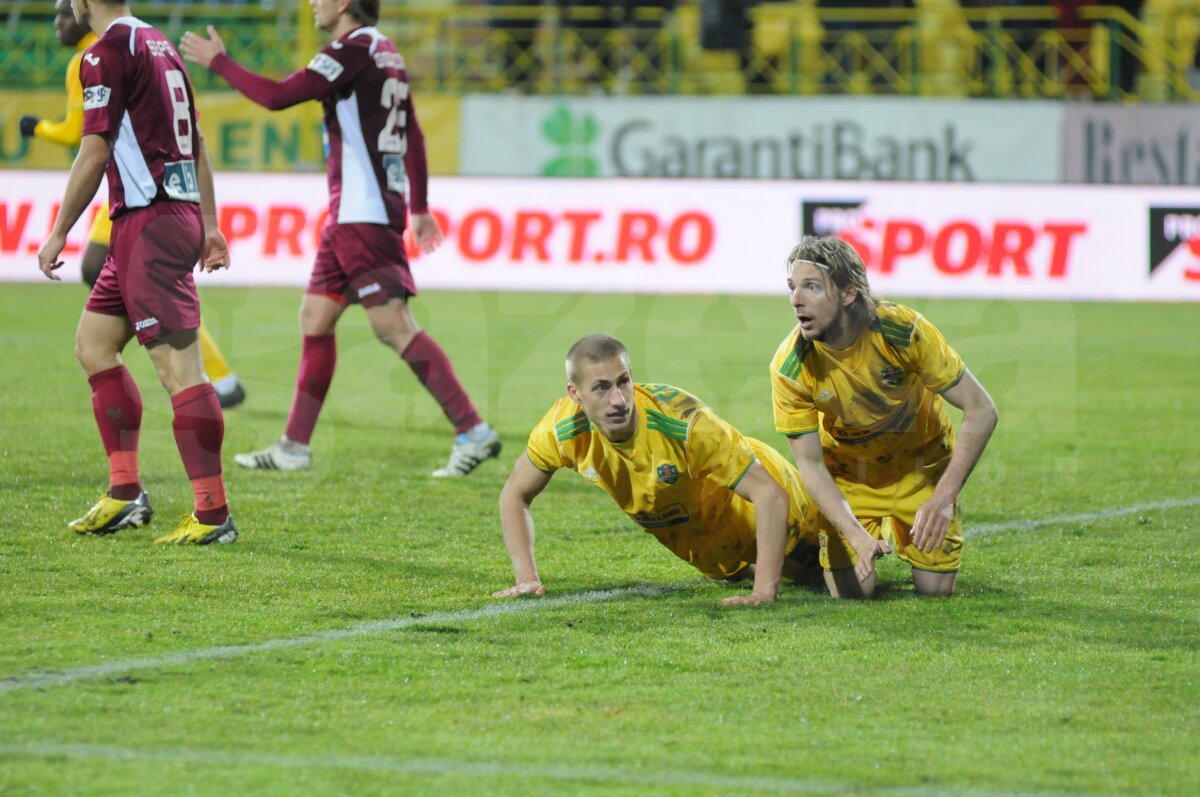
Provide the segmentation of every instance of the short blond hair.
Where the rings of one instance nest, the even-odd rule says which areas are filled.
[[[568,382],[573,385],[577,384],[583,363],[600,363],[619,357],[628,367],[629,363],[629,354],[623,343],[614,337],[601,333],[593,333],[580,338],[570,348],[566,356],[565,365]]]

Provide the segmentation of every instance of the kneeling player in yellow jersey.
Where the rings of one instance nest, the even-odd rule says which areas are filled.
[[[991,398],[933,324],[908,307],[876,300],[871,294],[863,261],[850,244],[840,238],[807,236],[787,256],[787,283],[797,325],[779,347],[771,364],[772,392],[776,428],[788,436],[801,478],[830,527],[822,529],[822,559],[830,592],[836,597],[866,597],[874,592],[873,564],[864,579],[862,566],[893,546],[898,556],[912,566],[915,589],[923,595],[953,595],[964,536],[957,497],[994,431],[998,414]],[[943,399],[964,412],[958,437],[943,408]]]
[[[695,397],[672,386],[634,383],[628,353],[620,341],[606,335],[589,335],[574,343],[567,356],[568,396],[558,399],[530,435],[526,451],[517,461],[501,493],[500,510],[505,542],[514,567],[516,586],[494,593],[498,598],[545,594],[533,555],[534,529],[530,506],[559,468],[570,468],[611,496],[624,513],[674,553],[712,579],[754,577],[751,595],[725,598],[726,605],[774,602],[782,574],[799,579],[816,569],[818,516],[794,469],[781,454],[757,440],[745,437]]]
[[[59,122],[53,122],[30,115],[23,116],[19,123],[21,136],[41,139],[67,147],[80,147],[82,135],[84,110],[84,94],[80,79],[80,63],[86,51],[98,39],[88,26],[76,19],[70,0],[56,0],[54,21],[56,36],[63,47],[72,47],[76,51],[68,64],[66,75],[67,109],[65,118]],[[205,369],[217,393],[221,408],[232,408],[245,400],[245,389],[232,371],[215,341],[202,324],[199,330],[201,349]],[[90,228],[81,267],[83,280],[90,287],[94,285],[107,259],[112,226],[106,203],[96,215]]]

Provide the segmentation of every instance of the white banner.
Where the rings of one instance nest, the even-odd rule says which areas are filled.
[[[955,182],[1061,182],[1063,104],[1049,101],[1009,101],[888,98],[525,97],[470,94],[463,99],[459,174],[474,176],[578,176],[950,181]]]
[[[1021,186],[820,182],[437,178],[431,184],[432,207],[446,233],[446,243],[432,256],[409,252],[419,288],[461,290],[781,294],[785,289],[784,258],[802,233],[837,233],[855,243],[866,259],[875,293],[885,297],[915,296],[1062,299],[1200,301],[1200,205],[1195,190],[1099,186]],[[220,174],[217,179],[222,226],[232,248],[233,270],[200,277],[202,284],[306,285],[326,211],[326,189],[321,176]],[[41,172],[5,172],[0,197],[0,280],[41,280],[35,253],[56,212],[66,176]],[[71,235],[63,278],[76,279],[86,225],[81,221]]]
[[[1069,182],[1200,186],[1200,106],[1183,104],[1144,104],[1129,106],[1105,103],[1067,103],[1064,124],[1064,179]]]

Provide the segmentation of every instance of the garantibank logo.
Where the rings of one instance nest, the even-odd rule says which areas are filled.
[[[1149,271],[1153,276],[1168,260],[1183,259],[1183,279],[1200,281],[1200,207],[1151,207],[1149,213]]]
[[[556,150],[555,157],[543,164],[541,172],[543,176],[564,177],[593,177],[599,174],[598,164],[591,150],[600,129],[595,117],[586,111],[574,116],[565,104],[560,104],[542,123],[542,132],[545,138]]]
[[[954,124],[946,124],[931,135],[889,135],[874,131],[855,120],[843,119],[754,136],[698,132],[684,136],[666,128],[659,120],[635,118],[622,122],[613,132],[609,153],[615,174],[620,176],[655,177],[945,181],[974,182],[977,178],[971,155],[975,143],[965,140]]]
[[[601,174],[629,177],[772,179],[897,180],[976,182],[975,142],[953,123],[930,127],[923,133],[886,133],[852,118],[833,119],[803,127],[783,127],[774,132],[761,125],[762,134],[713,130],[694,118],[690,123],[662,115],[659,111],[622,115],[597,114],[565,103],[557,105],[541,124],[541,134],[554,150],[554,155],[540,167],[542,176],[594,176]]]

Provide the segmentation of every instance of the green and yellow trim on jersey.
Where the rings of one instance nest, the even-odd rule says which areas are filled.
[[[779,373],[783,376],[794,381],[798,380],[803,368],[804,361],[814,349],[813,343],[804,338],[802,334],[798,334],[796,342],[791,351],[779,368]]]
[[[881,335],[888,344],[897,347],[908,347],[912,342],[914,330],[914,325],[906,325],[877,315],[870,324],[870,328]]]
[[[657,431],[670,438],[679,441],[686,442],[688,437],[689,422],[673,418],[669,416],[654,410],[646,409],[646,416],[647,429]]]
[[[581,410],[572,417],[559,422],[555,424],[555,430],[556,436],[559,442],[563,442],[581,434],[591,431],[592,427],[591,423],[584,412]]]

